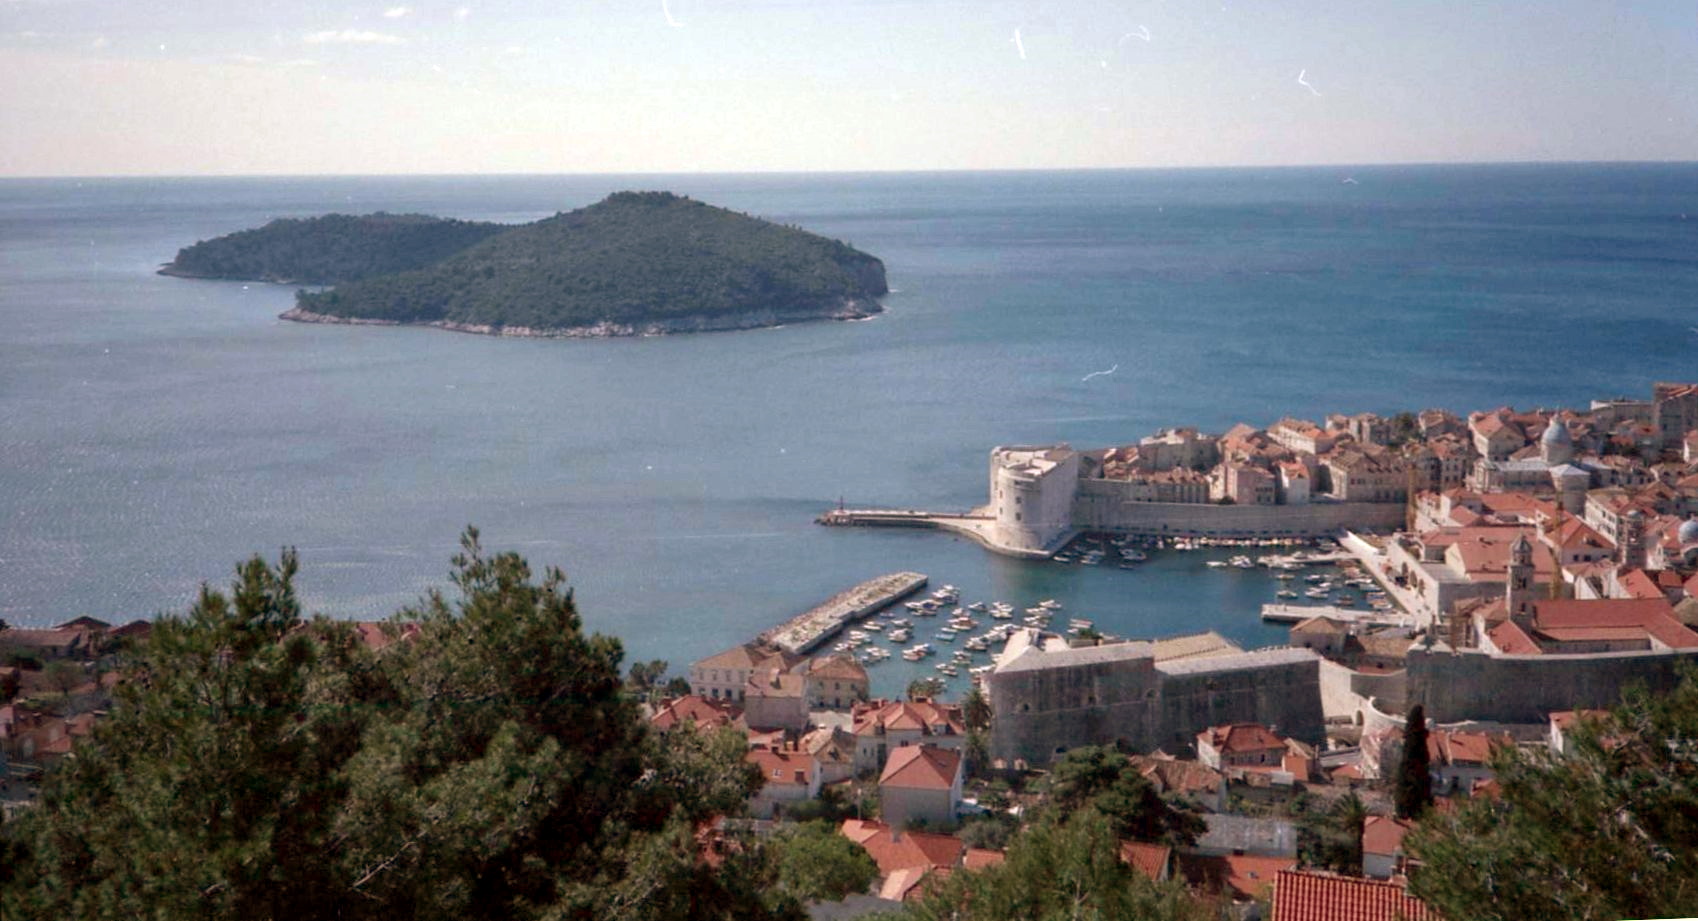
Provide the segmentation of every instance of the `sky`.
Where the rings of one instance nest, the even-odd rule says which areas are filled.
[[[1698,3],[1618,0],[1529,0],[1513,2],[1041,0],[379,0],[371,3],[270,0],[0,0],[0,176],[739,172],[1095,168],[1452,162],[1698,159]]]

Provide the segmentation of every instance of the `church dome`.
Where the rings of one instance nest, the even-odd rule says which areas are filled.
[[[1571,436],[1566,425],[1559,420],[1554,420],[1546,427],[1541,437],[1541,442],[1546,445],[1553,446],[1568,446],[1572,444]]]
[[[1698,519],[1690,519],[1681,524],[1677,532],[1677,540],[1682,547],[1698,543]]]

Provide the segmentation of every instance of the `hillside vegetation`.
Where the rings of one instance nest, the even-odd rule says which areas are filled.
[[[426,268],[341,285],[331,291],[298,295],[298,310],[322,317],[550,331],[604,324],[639,324],[765,314],[768,322],[826,316],[864,316],[880,309],[873,299],[887,292],[881,261],[833,240],[666,193],[625,192],[583,209],[506,231]]]
[[[329,285],[426,267],[485,239],[511,229],[506,225],[455,220],[417,214],[378,213],[357,216],[336,214],[304,219],[276,219],[257,229],[245,230],[181,248],[174,260],[161,269],[161,274],[189,277]]]

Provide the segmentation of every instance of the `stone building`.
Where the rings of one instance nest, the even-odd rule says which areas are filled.
[[[902,828],[915,820],[935,826],[952,824],[956,819],[962,798],[963,758],[959,751],[928,745],[916,745],[901,748],[892,753],[880,775],[879,786],[881,820],[895,828]]]
[[[1030,630],[1015,633],[985,681],[993,715],[991,756],[1012,763],[1044,764],[1071,748],[1086,745],[1120,744],[1136,751],[1186,748],[1204,728],[1225,722],[1257,722],[1304,741],[1319,742],[1323,728],[1319,678],[1320,656],[1308,649],[1280,648],[1250,652],[1232,651],[1175,660],[1158,660],[1157,644],[1142,641],[1073,648]]]

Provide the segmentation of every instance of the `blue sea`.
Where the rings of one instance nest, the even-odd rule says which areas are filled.
[[[1095,172],[499,177],[6,180],[0,186],[0,614],[15,625],[55,623],[83,613],[114,622],[187,608],[201,582],[227,583],[239,558],[298,547],[307,606],[343,618],[381,618],[443,585],[460,530],[475,522],[488,544],[567,571],[588,627],[620,636],[631,658],[686,662],[742,640],[856,582],[891,570],[916,569],[977,599],[1029,604],[1051,596],[1108,631],[1142,637],[1211,628],[1247,645],[1281,641],[1255,614],[1275,589],[1264,573],[1206,569],[1199,554],[1166,554],[1134,571],[1005,560],[938,533],[818,528],[813,516],[838,502],[962,510],[984,500],[988,450],[998,443],[1067,441],[1079,447],[1126,442],[1173,424],[1212,428],[1338,411],[1584,404],[1593,397],[1647,393],[1652,380],[1698,378],[1698,165],[1505,165]],[[588,204],[618,189],[667,189],[842,239],[885,260],[892,290],[881,317],[743,332],[600,341],[505,340],[424,329],[297,325],[277,320],[294,292],[258,283],[191,281],[153,274],[180,246],[282,217],[387,210],[519,223]],[[874,669],[876,688],[895,692],[918,670],[898,660]]]

